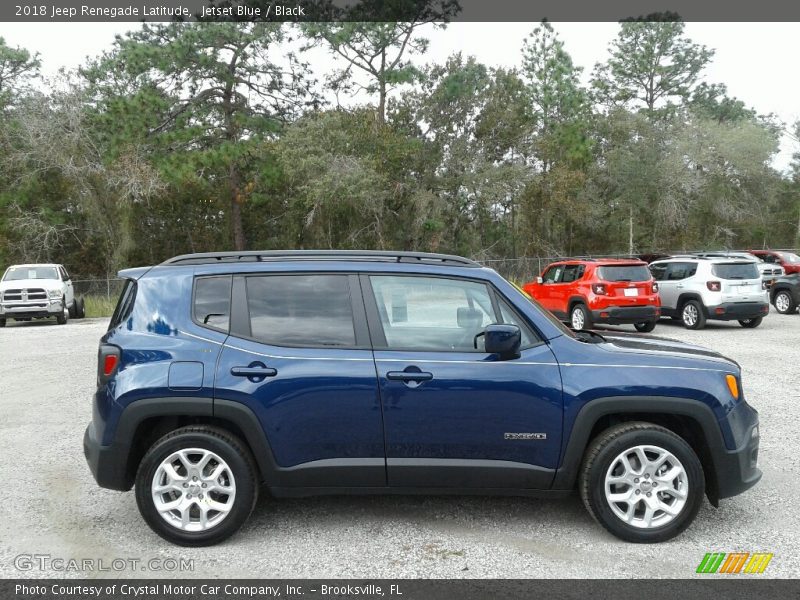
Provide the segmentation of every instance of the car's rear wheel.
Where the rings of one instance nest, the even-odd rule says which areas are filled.
[[[783,314],[791,314],[798,308],[790,292],[782,290],[777,292],[773,301],[775,307],[778,313]]]
[[[85,302],[83,297],[75,297],[74,301],[75,313],[74,318],[81,319],[85,318]]]
[[[763,319],[762,317],[756,317],[758,318],[744,319],[738,321],[741,326],[745,328],[754,328],[758,327],[761,323]]]
[[[592,327],[592,321],[591,314],[584,304],[578,303],[570,310],[570,323],[572,328],[576,330],[589,329]]]
[[[0,328],[5,327],[6,325],[6,319],[0,319]]]
[[[648,322],[636,323],[634,325],[635,329],[640,332],[651,332],[655,329],[656,325],[656,321],[646,321]]]
[[[612,427],[604,431],[593,440],[586,452],[579,480],[580,494],[587,509],[594,518],[610,532],[623,540],[638,543],[649,543],[665,541],[677,536],[691,524],[702,503],[705,487],[704,475],[699,459],[687,442],[673,432],[654,424],[643,422],[629,422]]]
[[[686,328],[695,330],[704,328],[706,319],[702,306],[697,300],[688,300],[683,306],[681,310],[681,321]]]
[[[141,462],[136,477],[136,497],[140,512],[147,523],[158,535],[171,542],[186,546],[206,546],[218,543],[234,534],[246,520],[254,508],[258,493],[255,463],[249,451],[238,439],[224,430],[208,426],[189,426],[177,430],[161,438],[150,448]]]

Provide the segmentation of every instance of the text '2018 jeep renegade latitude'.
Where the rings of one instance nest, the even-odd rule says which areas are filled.
[[[691,524],[706,494],[713,504],[750,488],[762,477],[756,465],[759,442],[758,414],[744,399],[739,365],[712,350],[655,338],[573,333],[492,270],[460,257],[420,253],[296,251],[198,254],[177,257],[158,266],[121,271],[127,282],[99,350],[98,381],[91,421],[84,437],[84,454],[99,485],[116,490],[136,489],[137,503],[146,522],[162,537],[182,545],[209,545],[229,537],[247,520],[262,485],[274,496],[428,493],[564,496],[577,487],[590,514],[614,535],[632,542],[656,542],[672,538]]]

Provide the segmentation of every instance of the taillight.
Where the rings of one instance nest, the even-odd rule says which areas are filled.
[[[112,375],[116,368],[119,360],[118,356],[114,354],[104,356],[103,374],[106,378]]]
[[[708,282],[707,283],[707,287],[710,291],[714,292],[718,292],[721,291],[721,282],[717,281],[710,281]]]
[[[114,346],[104,344],[100,346],[98,354],[98,385],[105,383],[115,374],[119,366],[121,354],[120,348]]]
[[[592,288],[593,292],[597,295],[606,295],[607,293],[607,289],[605,284],[599,283],[601,284],[592,284]]]
[[[654,293],[654,294],[659,292],[659,287],[657,282],[653,282],[652,285],[652,293]]]

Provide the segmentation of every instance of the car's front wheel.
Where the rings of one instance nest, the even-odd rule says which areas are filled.
[[[0,319],[0,328],[5,327],[6,325],[6,319]]]
[[[185,546],[206,546],[218,543],[234,534],[247,519],[255,505],[258,493],[258,483],[254,461],[248,449],[235,437],[224,430],[208,426],[188,426],[167,434],[152,446],[141,461],[136,478],[136,500],[143,518],[156,533],[168,541]]]
[[[584,504],[592,516],[611,533],[626,541],[640,543],[654,543],[668,540],[678,535],[690,525],[700,508],[705,490],[704,474],[698,457],[686,441],[671,431],[651,423],[641,422],[628,422],[609,428],[598,435],[588,447],[580,474],[579,487]]]
[[[773,303],[778,313],[783,314],[789,314],[794,312],[797,308],[797,306],[790,292],[782,289],[781,291],[777,292],[773,300]]]
[[[56,316],[57,324],[63,325],[67,323],[69,319],[70,315],[69,309],[67,308],[65,298],[62,298],[62,309],[61,314]]]

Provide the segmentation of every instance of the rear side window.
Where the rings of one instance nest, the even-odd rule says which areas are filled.
[[[583,276],[585,268],[584,265],[567,265],[564,269],[563,275],[560,282],[566,283],[570,283],[575,281],[579,279]]]
[[[657,281],[661,281],[665,279],[668,268],[668,264],[662,263],[658,264],[652,264],[648,267],[653,277]]]
[[[756,264],[752,262],[745,262],[741,263],[728,263],[716,264],[712,266],[712,273],[718,278],[730,280],[753,279],[758,279],[760,275]]]
[[[196,278],[195,285],[193,307],[194,320],[202,326],[221,331],[228,332],[230,320],[231,292],[232,276],[215,276]]]
[[[246,281],[247,297],[250,318],[251,336],[259,341],[276,346],[315,347],[354,347],[356,343],[354,321],[348,278],[346,275],[275,275],[248,277]]]
[[[694,276],[697,270],[697,263],[687,262],[677,262],[669,264],[666,275],[666,280],[682,280]]]
[[[113,329],[128,318],[133,310],[135,299],[137,285],[134,280],[128,279],[125,283],[119,298],[108,328],[109,330]]]
[[[635,282],[648,281],[650,278],[650,272],[645,265],[615,265],[611,266],[600,266],[597,271],[600,279],[611,282]]]

